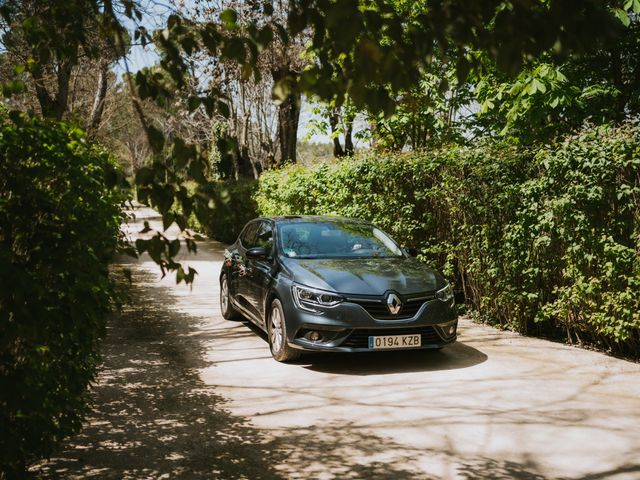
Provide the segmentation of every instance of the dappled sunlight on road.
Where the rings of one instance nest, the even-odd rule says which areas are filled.
[[[224,409],[222,401],[215,391],[201,382],[196,369],[206,365],[202,360],[202,344],[192,333],[201,319],[176,311],[171,290],[157,286],[155,273],[134,270],[134,303],[110,322],[103,352],[105,360],[92,394],[93,406],[83,431],[66,443],[63,450],[49,461],[33,467],[32,471],[47,478],[111,478],[115,479],[202,478],[277,478],[278,474],[266,459],[272,455],[263,445],[264,440],[256,429],[249,426],[246,419],[229,416]]]
[[[189,311],[202,311],[201,304],[211,308],[200,338],[204,342],[207,367],[201,369],[201,378],[228,399],[228,406],[233,413],[248,418],[276,443],[308,429],[320,429],[337,443],[327,451],[340,450],[344,432],[355,430],[370,441],[385,439],[390,450],[415,449],[425,454],[409,456],[414,460],[397,463],[412,471],[448,478],[496,478],[487,473],[497,469],[506,478],[577,478],[620,470],[618,478],[636,478],[640,473],[636,452],[640,450],[640,422],[640,366],[595,353],[477,325],[463,318],[458,343],[438,351],[383,352],[370,354],[308,354],[289,366],[271,360],[265,336],[245,323],[224,321],[219,313],[217,280],[221,263],[208,255],[220,252],[221,246],[206,249],[207,261],[189,261],[201,273],[194,289],[181,288],[178,304]],[[344,454],[343,464],[353,464],[355,457]],[[297,442],[301,449],[307,446],[302,437]],[[336,464],[336,471],[334,479],[343,475]]]
[[[170,275],[161,280],[157,267],[146,256],[137,261],[123,259],[135,274],[134,305],[111,323],[104,367],[94,392],[95,406],[84,432],[69,443],[64,453],[39,469],[48,476],[70,478],[298,478],[345,479],[368,478],[519,479],[640,479],[640,365],[607,357],[601,354],[498,330],[461,319],[458,342],[439,351],[380,352],[369,354],[307,354],[293,364],[281,364],[271,359],[265,335],[249,324],[224,320],[220,315],[218,278],[224,245],[205,240],[195,256],[181,252],[181,259],[198,271],[195,286],[177,285]]]

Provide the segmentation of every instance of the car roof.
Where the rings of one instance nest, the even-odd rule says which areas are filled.
[[[285,216],[277,216],[261,217],[261,219],[268,219],[278,224],[287,223],[302,223],[325,222],[344,222],[368,224],[371,223],[364,220],[338,216],[307,215],[287,215]]]

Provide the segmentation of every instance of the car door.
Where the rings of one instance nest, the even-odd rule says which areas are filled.
[[[267,253],[267,257],[263,259],[245,259],[249,272],[246,277],[247,287],[247,298],[251,305],[252,309],[264,323],[264,302],[268,293],[270,285],[272,281],[275,268],[274,254],[273,231],[274,227],[271,221],[263,220],[260,224],[253,242],[254,247],[263,247]]]
[[[230,285],[230,290],[236,302],[246,309],[250,304],[247,297],[248,288],[247,281],[248,267],[246,263],[246,251],[253,244],[258,229],[260,225],[260,221],[254,221],[247,224],[240,235],[235,247],[231,252]]]

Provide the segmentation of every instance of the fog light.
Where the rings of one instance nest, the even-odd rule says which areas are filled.
[[[438,328],[440,332],[445,338],[449,338],[455,335],[457,327],[457,320],[454,321],[437,325]]]
[[[322,339],[322,335],[320,332],[316,331],[310,331],[304,336],[309,340],[315,342],[319,341]]]

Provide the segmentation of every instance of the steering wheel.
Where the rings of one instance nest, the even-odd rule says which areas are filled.
[[[306,255],[311,253],[311,248],[306,244],[299,244],[296,249],[298,253],[302,255]]]

